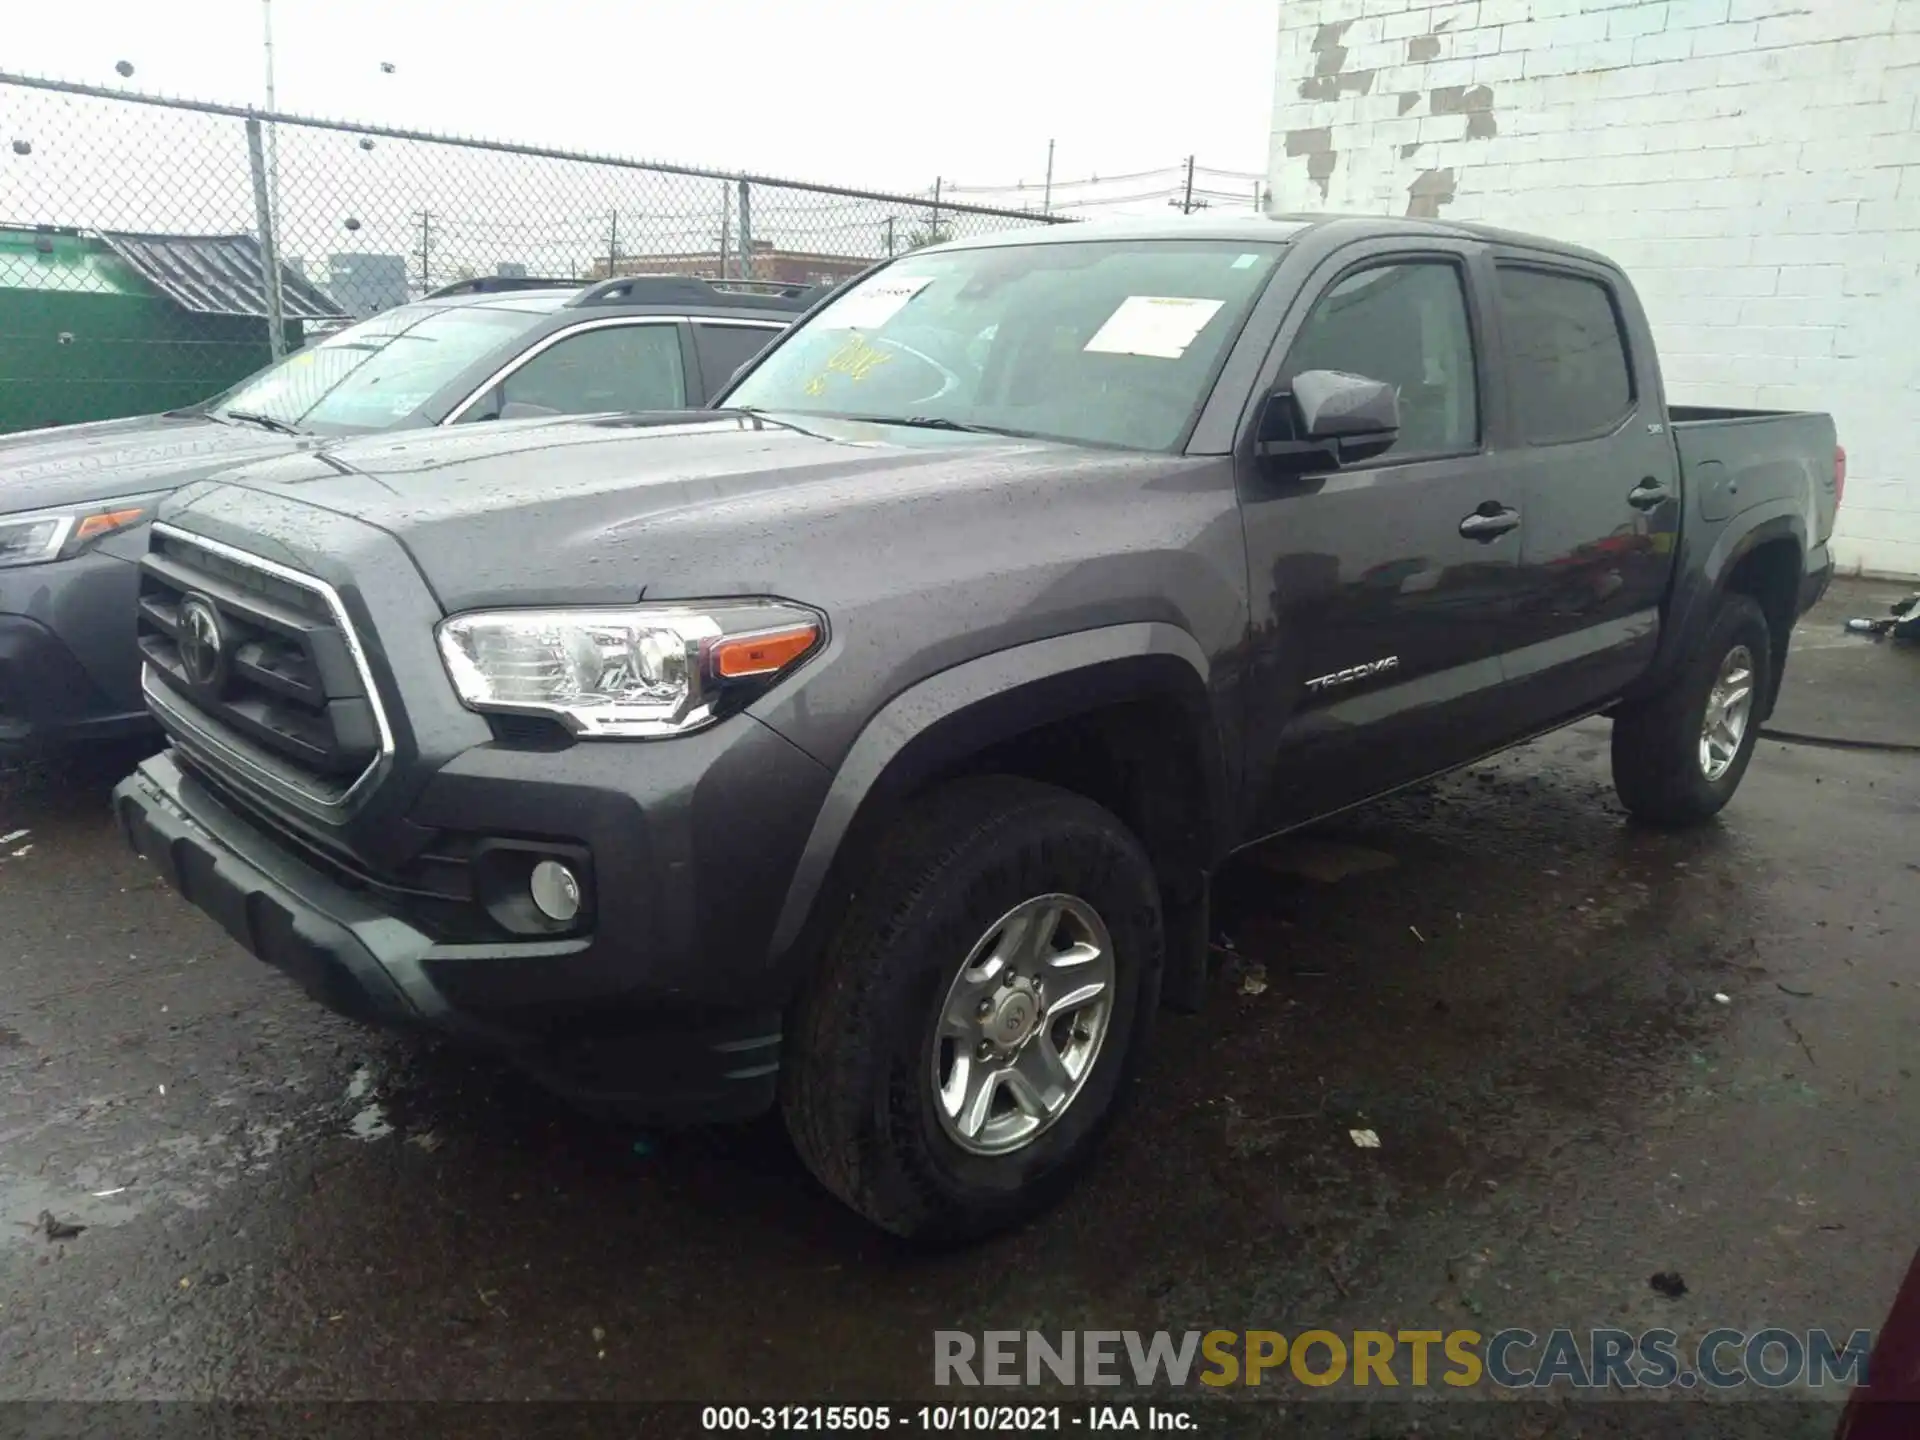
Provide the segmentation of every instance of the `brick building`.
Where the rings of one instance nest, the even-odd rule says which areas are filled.
[[[1282,0],[1270,170],[1274,209],[1420,214],[1495,222],[1595,246],[1628,267],[1654,321],[1670,393],[1692,403],[1831,409],[1850,455],[1850,479],[1834,548],[1843,569],[1920,576],[1920,21],[1920,0]]]
[[[750,279],[787,284],[835,283],[859,273],[875,263],[874,259],[787,250],[767,241],[754,241]],[[715,279],[740,276],[740,258],[736,252],[723,256],[716,250],[702,253],[622,255],[611,268],[611,273],[621,275],[666,274]],[[595,263],[589,279],[609,279],[610,267],[604,258]]]

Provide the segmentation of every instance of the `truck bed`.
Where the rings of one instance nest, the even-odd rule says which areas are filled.
[[[1692,496],[1692,514],[1714,524],[1764,505],[1803,501],[1809,490],[1817,501],[1809,541],[1823,544],[1831,535],[1839,501],[1834,420],[1826,413],[1673,405],[1667,410],[1682,469],[1683,483]]]

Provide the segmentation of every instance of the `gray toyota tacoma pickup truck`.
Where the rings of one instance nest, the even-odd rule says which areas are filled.
[[[147,698],[173,743],[116,789],[130,841],[248,949],[342,1011],[491,1045],[576,1098],[670,1121],[745,1117],[777,1105],[812,1172],[872,1222],[912,1238],[960,1238],[1012,1222],[1059,1191],[1113,1117],[1160,1004],[1197,1009],[1206,977],[1208,877],[1232,851],[1596,713],[1611,716],[1616,788],[1631,813],[1661,826],[1705,822],[1734,794],[1778,689],[1792,624],[1824,589],[1843,466],[1827,416],[1669,408],[1645,317],[1624,274],[1595,253],[1448,222],[1324,218],[1062,226],[929,248],[878,268],[769,347],[710,410],[354,439],[239,469],[176,494],[156,523],[139,602]]]

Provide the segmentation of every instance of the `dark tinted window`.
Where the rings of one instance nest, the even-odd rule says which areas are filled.
[[[1473,344],[1460,275],[1451,263],[1424,262],[1384,265],[1359,271],[1339,281],[1318,301],[1295,342],[1286,366],[1287,379],[1309,370],[1333,370],[1359,375],[1397,387],[1402,431],[1392,453],[1401,456],[1473,450],[1479,435],[1477,392]]]
[[[733,373],[779,335],[779,331],[771,328],[702,323],[696,322],[693,328],[696,349],[709,397],[718,392],[731,380]]]
[[[1632,403],[1632,379],[1625,343],[1608,288],[1595,280],[1528,268],[1501,266],[1499,272],[1499,301],[1508,360],[1508,380],[1521,436],[1529,443],[1549,444],[1607,433],[1624,417]]]
[[[686,405],[686,384],[676,323],[622,325],[584,331],[553,344],[506,378],[497,396],[477,404],[466,418],[519,417],[673,409]]]

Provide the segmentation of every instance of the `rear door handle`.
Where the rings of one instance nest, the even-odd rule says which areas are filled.
[[[1672,493],[1668,487],[1656,479],[1649,477],[1642,480],[1629,494],[1627,498],[1630,505],[1641,510],[1650,510],[1672,498]]]
[[[1484,503],[1473,513],[1463,518],[1459,525],[1459,533],[1464,537],[1483,542],[1490,542],[1519,527],[1522,520],[1518,511],[1490,501]]]

